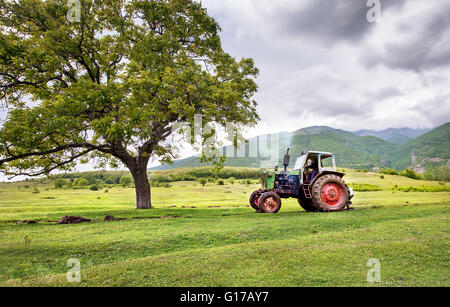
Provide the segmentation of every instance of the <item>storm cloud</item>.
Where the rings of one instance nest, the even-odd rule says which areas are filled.
[[[354,43],[359,41],[365,35],[373,29],[374,25],[367,20],[368,6],[368,0],[317,0],[315,1],[302,1],[303,4],[296,8],[284,6],[274,12],[271,20],[279,20],[277,27],[280,32],[294,35],[304,36],[308,38],[321,41],[326,44],[333,44],[343,40]],[[379,2],[384,10],[397,9],[403,5],[405,0],[387,0]]]
[[[326,125],[346,130],[369,129],[384,129],[390,127],[432,128],[445,123],[450,113],[450,91],[447,78],[450,74],[450,0],[437,1],[417,0],[381,0],[381,17],[378,22],[371,23],[367,19],[367,0],[282,0],[278,1],[264,0],[204,0],[203,4],[222,27],[221,35],[224,49],[237,57],[252,57],[260,71],[258,81],[259,91],[255,98],[259,104],[258,108],[262,121],[256,128],[250,131],[250,135],[280,131],[293,130],[312,125]]]
[[[395,31],[399,36],[387,41],[378,53],[376,52],[369,57],[367,61],[367,65],[374,65],[381,64],[389,67],[414,71],[419,72],[437,67],[450,66],[450,3],[443,1],[435,7],[419,15],[414,16],[414,23],[410,24],[406,22],[400,24]]]

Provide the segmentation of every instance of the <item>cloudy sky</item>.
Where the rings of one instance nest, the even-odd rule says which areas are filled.
[[[256,97],[262,120],[257,127],[249,131],[249,135],[286,130],[290,131],[313,125],[325,125],[348,130],[367,129],[382,129],[390,127],[433,128],[450,120],[450,0],[381,0],[381,17],[374,24],[367,21],[367,12],[372,8],[367,6],[367,0],[202,0],[210,15],[216,18],[222,29],[221,35],[224,49],[236,57],[252,57],[260,71],[258,81],[259,91]]]

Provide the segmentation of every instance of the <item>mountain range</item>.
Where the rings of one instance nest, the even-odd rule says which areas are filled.
[[[422,129],[400,128],[390,128],[383,130],[379,131],[375,130],[361,130],[353,131],[352,133],[362,136],[367,136],[369,135],[374,136],[389,142],[401,145],[411,140],[416,138],[421,135],[422,135],[431,130],[432,129]]]
[[[402,170],[406,168],[411,168],[420,173],[430,171],[434,168],[445,166],[450,169],[450,122],[432,130],[403,128],[391,128],[381,131],[367,130],[347,131],[324,126],[317,126],[304,128],[291,132],[282,132],[278,134],[268,134],[249,139],[247,143],[241,146],[243,153],[245,147],[245,156],[239,157],[228,157],[225,163],[226,166],[257,167],[268,167],[272,168],[275,164],[282,165],[282,159],[288,147],[292,158],[299,155],[302,150],[312,150],[332,152],[336,154],[336,162],[338,167],[346,167],[360,169],[392,168],[398,170]],[[162,165],[152,169],[168,169],[182,167],[190,167],[201,166],[199,155],[175,161],[172,165]],[[278,162],[267,160],[268,152],[264,143],[269,143],[275,135],[278,140]],[[222,147],[222,152],[236,151],[232,146]],[[290,167],[296,160],[291,158]]]

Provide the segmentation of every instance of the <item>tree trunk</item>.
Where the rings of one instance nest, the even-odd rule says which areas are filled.
[[[138,167],[133,170],[131,170],[134,181],[135,186],[136,198],[136,209],[147,209],[151,208],[151,197],[150,186],[147,175],[146,165]]]

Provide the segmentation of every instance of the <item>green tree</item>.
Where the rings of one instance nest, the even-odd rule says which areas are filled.
[[[88,186],[89,184],[88,180],[85,178],[80,178],[76,180],[75,183],[76,186]]]
[[[257,89],[254,79],[259,72],[251,59],[236,60],[222,49],[219,35],[220,27],[199,2],[192,0],[135,0],[81,1],[80,21],[66,18],[70,9],[66,0],[30,0],[12,1],[0,0],[0,97],[8,107],[10,113],[0,132],[0,171],[10,175],[23,175],[36,176],[49,173],[54,170],[72,170],[78,162],[98,161],[101,167],[108,162],[112,167],[122,163],[131,171],[135,184],[137,208],[151,208],[150,186],[147,177],[147,166],[150,158],[158,158],[161,163],[172,162],[176,156],[175,143],[169,140],[174,125],[181,122],[193,123],[195,114],[202,114],[204,123],[214,122],[224,128],[229,121],[242,126],[257,123],[256,103],[252,98]]]
[[[402,176],[408,177],[412,179],[419,179],[422,177],[413,170],[411,169],[406,169],[404,170],[399,174]]]
[[[83,177],[86,178],[87,181],[88,179],[89,185],[93,185],[97,184],[97,180],[94,175],[90,174],[88,174]]]
[[[205,186],[207,182],[207,179],[203,178],[201,178],[200,177],[199,182],[202,186]]]
[[[133,179],[131,177],[127,176],[122,176],[120,180],[120,184],[124,186],[129,186],[133,181]]]
[[[62,188],[64,186],[68,185],[68,182],[64,179],[58,178],[60,179],[56,179],[54,182],[55,189],[56,188]]]

